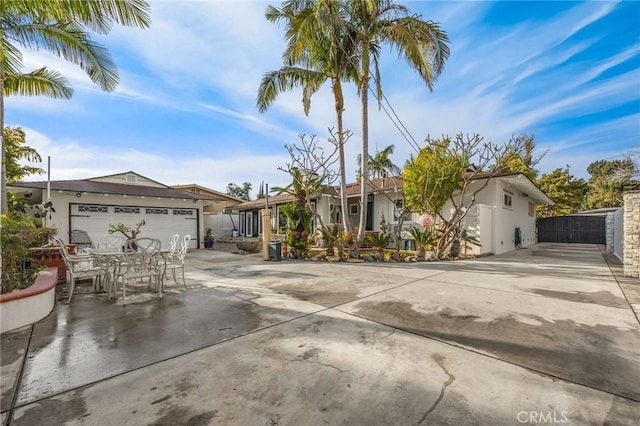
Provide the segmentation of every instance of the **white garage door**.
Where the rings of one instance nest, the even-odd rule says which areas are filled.
[[[104,237],[109,235],[107,231],[110,224],[122,223],[130,227],[135,227],[135,224],[144,219],[146,223],[141,229],[140,237],[156,238],[161,240],[163,248],[168,248],[171,236],[175,234],[184,235],[191,235],[190,248],[197,248],[197,235],[198,213],[197,209],[181,208],[143,207],[88,204],[71,204],[70,230],[86,230],[93,243],[98,242]],[[116,235],[123,236],[118,233]]]

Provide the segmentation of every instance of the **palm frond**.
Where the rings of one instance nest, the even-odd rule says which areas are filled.
[[[68,80],[62,76],[59,72],[44,67],[30,73],[24,74],[20,74],[10,73],[5,76],[4,89],[4,95],[8,96],[12,95],[31,96],[45,95],[53,98],[62,99],[68,99],[72,97],[73,91],[69,84]]]
[[[366,235],[366,242],[372,246],[379,249],[383,249],[387,247],[389,243],[391,238],[391,234],[379,232],[375,232],[371,232]]]
[[[36,50],[44,49],[71,62],[80,66],[88,75],[92,81],[106,91],[114,91],[119,79],[117,69],[107,49],[93,41],[87,32],[75,23],[57,23],[53,25],[35,23],[28,25],[17,26],[11,29],[11,36],[18,43],[25,47]]]
[[[444,68],[444,64],[450,54],[447,35],[438,24],[428,21],[426,22],[414,17],[405,17],[392,22],[381,29],[383,37],[397,49],[399,57],[405,58],[410,66],[415,69],[431,91],[438,77]]]
[[[305,89],[305,96],[309,97],[319,89],[326,77],[315,71],[296,67],[284,67],[279,70],[269,72],[264,75],[259,86],[256,103],[260,112],[265,112],[276,99],[280,93],[290,90],[297,87],[301,87]]]

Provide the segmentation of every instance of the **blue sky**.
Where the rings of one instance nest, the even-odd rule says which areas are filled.
[[[23,51],[25,67],[30,70],[45,64],[62,72],[71,81],[76,93],[72,100],[14,97],[5,99],[6,125],[20,125],[27,131],[27,142],[45,158],[51,155],[53,180],[78,179],[132,170],[168,185],[193,183],[224,191],[228,183],[250,181],[254,186],[253,196],[262,180],[273,186],[288,184],[288,175],[276,169],[290,159],[283,145],[296,142],[300,133],[313,134],[324,140],[335,123],[330,86],[323,87],[313,98],[309,117],[302,112],[301,90],[283,94],[265,114],[259,114],[254,101],[262,74],[280,67],[284,44],[283,29],[264,20],[265,8],[278,2],[230,1],[151,1],[153,25],[148,31],[117,27],[109,36],[96,38],[111,50],[122,80],[114,93],[100,92],[77,67],[42,52]],[[429,2],[400,2],[425,19],[439,22],[449,35],[451,56],[432,93],[396,53],[385,48],[382,63],[382,84],[387,99],[419,146],[427,136],[476,132],[496,143],[506,142],[512,134],[534,133],[539,152],[549,151],[537,168],[543,173],[569,165],[572,174],[587,178],[587,164],[600,159],[614,159],[640,147],[640,2]],[[370,106],[370,153],[395,144],[394,163],[401,165],[416,151],[372,100]],[[354,181],[360,142],[360,108],[354,85],[345,85],[345,127],[354,133],[346,148],[348,180]]]

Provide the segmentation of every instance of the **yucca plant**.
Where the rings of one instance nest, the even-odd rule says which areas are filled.
[[[286,231],[286,241],[290,248],[293,258],[300,259],[306,258],[310,245],[309,237],[311,228],[313,221],[313,213],[308,211],[298,209],[295,203],[288,203],[281,206],[280,210],[285,216],[287,220]]]
[[[376,260],[380,261],[384,260],[384,250],[388,245],[391,238],[391,234],[387,233],[376,232],[372,232],[366,235],[366,242],[371,246],[376,248]]]
[[[416,258],[419,260],[425,260],[425,252],[428,247],[430,248],[434,243],[436,239],[432,229],[426,229],[423,231],[413,225],[408,231],[411,236],[414,240],[416,244]]]

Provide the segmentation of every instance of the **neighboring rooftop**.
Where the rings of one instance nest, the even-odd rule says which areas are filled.
[[[49,182],[45,181],[21,182],[8,184],[7,187],[20,188],[39,189],[46,190],[49,184],[52,191],[62,191],[107,194],[130,195],[140,196],[216,201],[225,201],[221,198],[208,195],[196,194],[177,189],[152,180],[133,172],[126,172],[117,174],[86,179],[74,180],[54,180]]]

